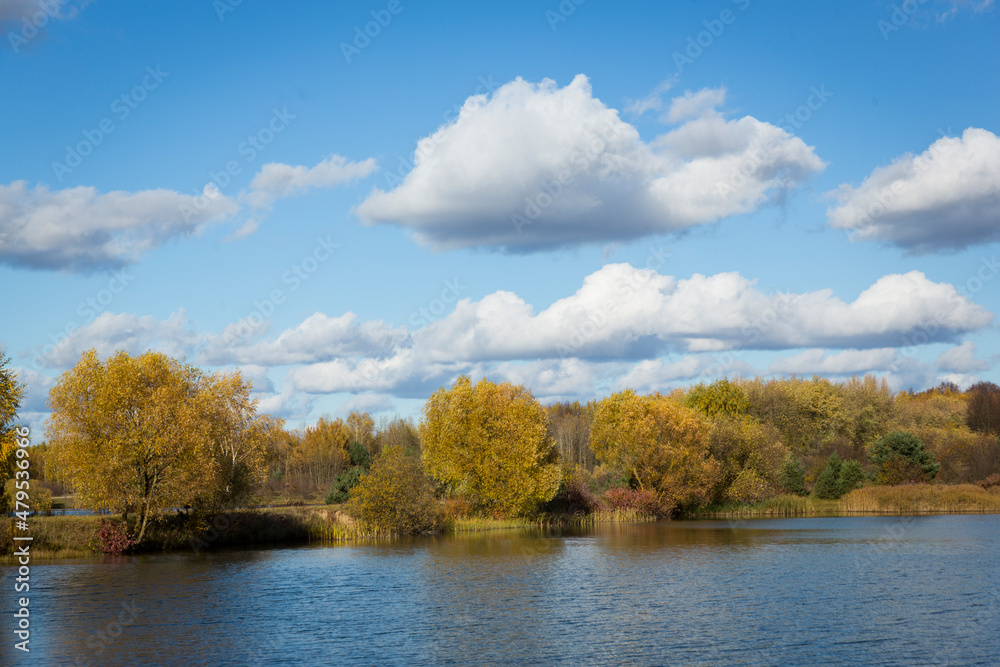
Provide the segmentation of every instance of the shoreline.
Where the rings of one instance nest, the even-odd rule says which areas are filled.
[[[195,517],[179,515],[166,516],[152,523],[142,546],[130,553],[143,554],[209,550],[215,548],[251,549],[312,544],[340,544],[365,541],[395,541],[401,536],[367,532],[338,505],[293,505],[227,511]],[[985,489],[975,485],[924,485],[885,487],[865,487],[852,491],[839,500],[821,500],[810,497],[778,496],[753,504],[710,506],[685,513],[672,520],[885,516],[983,514],[1000,514],[1000,488]],[[110,515],[60,515],[32,517],[32,558],[57,560],[115,555],[100,550],[99,531],[102,521],[117,522],[121,517]],[[529,518],[500,519],[474,516],[453,517],[444,530],[433,534],[446,536],[508,530],[568,529],[611,524],[638,524],[659,521],[659,517],[633,511],[611,510],[590,513],[544,514]],[[15,564],[13,553],[13,518],[0,526],[0,564]]]

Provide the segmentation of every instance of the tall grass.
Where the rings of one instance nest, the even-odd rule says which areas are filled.
[[[659,517],[655,514],[643,511],[633,508],[609,508],[605,509],[598,509],[590,515],[591,523],[645,523],[658,521]]]
[[[837,501],[828,501],[794,495],[786,494],[777,496],[755,503],[734,503],[718,505],[712,505],[689,512],[684,515],[688,518],[721,518],[744,517],[782,517],[811,516],[836,513],[838,509]]]
[[[896,486],[872,486],[854,490],[841,499],[841,510],[847,513],[978,513],[1000,512],[1000,492],[971,484],[947,485],[915,484]]]

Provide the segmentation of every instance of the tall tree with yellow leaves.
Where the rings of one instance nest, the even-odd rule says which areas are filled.
[[[486,509],[497,515],[526,514],[555,495],[560,481],[560,473],[554,444],[547,431],[546,412],[530,392],[520,385],[497,383],[484,379],[473,386],[468,376],[461,376],[451,389],[441,388],[427,400],[420,428],[423,461],[431,475],[461,493],[469,494]]]
[[[136,357],[120,351],[102,363],[93,349],[83,354],[77,366],[63,374],[48,395],[52,415],[46,430],[54,461],[78,493],[82,505],[95,509],[110,509],[128,518],[133,515],[138,525],[137,542],[141,542],[151,518],[167,508],[208,499],[230,502],[241,500],[266,469],[264,452],[266,439],[280,424],[275,420],[255,415],[255,403],[249,399],[250,385],[237,374],[211,376],[159,353],[149,352]]]
[[[9,475],[14,452],[17,448],[15,428],[15,421],[20,404],[24,397],[24,385],[19,383],[14,373],[9,367],[10,359],[0,352],[0,469],[3,473],[0,477],[0,484]]]
[[[598,403],[590,433],[590,445],[599,460],[630,475],[639,489],[656,491],[665,503],[681,508],[705,503],[710,499],[719,475],[719,463],[709,456],[709,425],[702,415],[672,399],[657,394],[640,396],[630,389],[610,396]]]

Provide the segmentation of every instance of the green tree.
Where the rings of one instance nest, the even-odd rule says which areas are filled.
[[[914,434],[903,431],[894,431],[875,441],[869,450],[868,459],[874,465],[876,482],[880,484],[897,484],[908,481],[922,482],[929,481],[935,477],[941,466],[935,459],[934,454],[926,450],[922,441]]]
[[[351,466],[336,477],[325,500],[326,504],[341,503],[347,501],[351,494],[352,489],[357,485],[362,475],[370,469],[372,464],[370,452],[358,441],[354,441],[348,448]]]
[[[842,463],[839,480],[839,487],[840,495],[843,495],[861,486],[866,478],[860,463],[855,460],[849,460]]]
[[[458,493],[468,494],[482,506],[497,515],[523,514],[533,512],[538,505],[551,499],[558,489],[561,476],[554,444],[547,430],[545,410],[526,388],[508,383],[495,383],[484,379],[473,386],[468,376],[461,376],[451,389],[441,388],[428,399],[420,426],[423,461],[429,473]]]
[[[801,496],[808,495],[804,485],[805,470],[801,462],[790,456],[783,464],[781,469],[779,478],[781,488],[787,492]]]
[[[814,488],[814,493],[817,498],[824,499],[836,499],[840,497],[841,493],[841,474],[842,462],[838,454],[835,452],[829,456],[826,466],[817,479]]]

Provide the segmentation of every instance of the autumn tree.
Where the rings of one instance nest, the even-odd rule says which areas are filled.
[[[681,508],[705,503],[710,499],[720,473],[719,464],[709,456],[709,425],[701,414],[671,399],[658,395],[639,396],[630,389],[607,397],[598,403],[590,433],[590,444],[598,460],[626,472],[640,490],[653,490],[668,504]]]
[[[302,492],[312,493],[320,489],[328,489],[336,477],[350,465],[349,446],[353,440],[351,429],[340,419],[332,419],[321,416],[317,423],[307,428],[299,437],[292,440],[285,454],[285,466],[284,475],[288,483]]]
[[[733,416],[743,415],[749,408],[749,400],[745,390],[738,384],[725,378],[706,386],[702,382],[687,391],[684,399],[686,404],[709,417],[713,417],[721,413]]]
[[[596,463],[593,453],[588,446],[590,425],[593,417],[594,403],[583,405],[578,402],[570,403],[556,403],[547,407],[549,431],[560,453],[560,458],[564,464],[592,469]]]
[[[721,410],[711,422],[709,454],[720,463],[720,474],[715,497],[724,500],[746,502],[757,502],[773,495],[782,487],[781,474],[783,465],[789,454],[775,427],[744,415],[735,416]]]
[[[284,421],[267,415],[257,415],[257,399],[251,397],[252,383],[237,372],[225,374],[221,373],[205,378],[199,404],[208,423],[208,438],[216,479],[211,488],[212,492],[208,499],[211,505],[229,507],[247,503],[266,478],[275,443],[282,431]]]
[[[126,516],[135,511],[139,516],[138,542],[142,539],[150,518],[165,508],[185,504],[204,488],[213,471],[206,454],[209,448],[209,429],[198,402],[201,379],[199,371],[158,353],[148,352],[135,358],[121,351],[102,364],[93,349],[85,353],[75,367],[62,375],[48,397],[52,416],[47,426],[47,436],[61,470],[70,479],[84,506],[94,509],[110,508]]]
[[[420,446],[419,431],[412,418],[404,419],[397,416],[391,419],[387,417],[381,417],[377,425],[374,451],[379,452],[390,446],[400,446],[409,454],[420,457]]]
[[[368,450],[371,455],[379,454],[376,448],[375,427],[375,423],[373,419],[367,412],[351,411],[346,421],[346,425],[350,432],[353,441],[358,442]]]
[[[349,510],[370,532],[408,535],[438,531],[444,522],[443,510],[433,495],[433,485],[421,466],[419,459],[407,453],[403,446],[388,445],[368,473],[363,474],[352,492]]]
[[[10,360],[0,352],[0,469],[4,473],[0,476],[0,480],[4,480],[10,475],[14,452],[17,447],[15,429],[15,422],[20,404],[24,397],[24,385],[18,381],[13,371],[9,366]]]
[[[136,357],[120,351],[102,363],[93,349],[83,354],[76,366],[62,375],[48,396],[52,415],[46,430],[53,460],[78,493],[82,505],[94,509],[110,509],[122,514],[126,521],[134,514],[138,525],[137,542],[141,542],[151,518],[167,508],[194,503],[210,497],[224,504],[241,500],[266,470],[263,459],[264,441],[280,422],[255,415],[255,403],[249,399],[249,384],[237,374],[211,376],[159,353],[149,352]]]
[[[458,493],[469,495],[487,510],[499,515],[522,514],[529,512],[555,495],[560,481],[560,473],[554,444],[547,431],[545,410],[524,386],[482,380],[473,386],[468,376],[461,376],[451,389],[441,388],[428,399],[420,426],[423,461],[429,473]]]
[[[1000,437],[1000,386],[990,382],[980,382],[970,386],[966,393],[968,398],[967,409],[967,423],[972,430]]]

